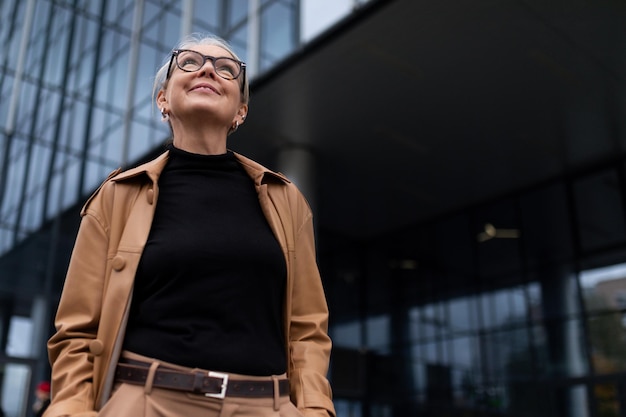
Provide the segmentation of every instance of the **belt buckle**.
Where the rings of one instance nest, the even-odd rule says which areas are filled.
[[[212,371],[208,372],[208,377],[222,378],[221,392],[219,393],[205,393],[205,396],[214,398],[223,399],[225,398],[228,384],[229,375],[228,374],[217,372]]]

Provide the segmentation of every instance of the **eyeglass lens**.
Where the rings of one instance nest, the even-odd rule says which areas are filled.
[[[240,63],[231,58],[223,57],[217,57],[219,58],[205,56],[195,51],[180,51],[176,57],[177,65],[181,70],[189,72],[197,71],[205,64],[205,58],[212,61],[212,63],[217,74],[223,78],[231,80],[237,78],[241,71],[241,67]]]

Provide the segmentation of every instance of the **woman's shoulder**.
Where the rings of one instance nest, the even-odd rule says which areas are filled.
[[[146,183],[157,183],[160,175],[167,161],[168,151],[152,160],[127,169],[118,168],[112,171],[102,182],[86,201],[81,211],[81,215],[85,215],[88,209],[98,203],[99,206],[105,205],[112,200],[117,190],[122,190],[133,193],[137,191]],[[120,184],[124,186],[119,187]]]

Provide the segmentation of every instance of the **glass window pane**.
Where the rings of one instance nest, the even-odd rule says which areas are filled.
[[[471,296],[462,298],[455,299],[448,302],[449,320],[449,324],[452,334],[463,333],[472,330],[477,329],[477,311],[476,298]]]
[[[248,11],[248,0],[231,0],[227,2],[228,14],[228,27],[231,28],[236,26],[243,20],[247,17]]]
[[[414,344],[414,354],[417,359],[419,363],[425,364],[432,363],[439,363],[439,344],[432,342]]]
[[[6,349],[6,354],[9,356],[24,358],[30,357],[33,353],[33,323],[30,318],[17,316],[11,316],[9,326],[8,341]]]
[[[418,309],[418,333],[421,340],[432,340],[440,336],[444,331],[444,327],[446,326],[443,313],[443,309],[441,305],[431,304]]]
[[[459,337],[450,340],[451,348],[451,362],[454,368],[460,371],[467,371],[475,373],[479,373],[481,360],[479,351],[478,338],[475,336],[469,336],[465,337]]]
[[[263,59],[263,65],[278,61],[284,57],[296,47],[297,37],[294,26],[295,21],[293,17],[295,9],[280,2],[275,2],[263,11],[261,19],[261,39],[262,43],[261,48]]]
[[[0,377],[3,379],[0,381],[1,391],[0,396],[1,402],[0,406],[7,417],[16,416],[21,416],[26,415],[28,407],[27,401],[29,390],[29,385],[31,378],[31,370],[28,365],[12,363],[8,363],[4,364],[0,363]]]
[[[309,41],[352,11],[353,2],[345,1],[331,1],[309,0],[301,0],[302,16],[302,41]]]
[[[107,0],[99,0],[101,1],[93,0],[86,0],[85,3],[86,8],[87,6],[87,11],[92,15],[98,16],[100,14],[102,6],[102,2],[107,3]]]
[[[623,392],[617,384],[610,382],[598,383],[593,386],[593,395],[596,408],[599,416],[622,416],[624,413]]]
[[[215,28],[219,26],[221,15],[221,7],[224,3],[217,0],[203,0],[193,2],[194,11],[193,15],[198,18],[194,18],[194,26],[200,29]]]
[[[528,308],[530,309],[529,314],[529,320],[534,321],[538,321],[542,319],[541,310],[542,300],[541,289],[539,284],[533,282],[528,284],[525,289],[526,289],[526,295],[528,298]]]
[[[483,307],[483,314],[490,314],[492,317],[484,317],[484,322],[486,327],[490,325],[500,327],[508,327],[525,322],[527,317],[526,298],[523,287],[518,286],[513,288],[494,292],[483,297],[484,302]]]
[[[584,337],[582,320],[578,319],[564,320],[555,318],[545,321],[543,325],[533,327],[531,337],[532,344],[537,362],[536,371],[541,375],[574,376],[583,375],[589,368],[586,349],[586,338]]]
[[[24,143],[14,138],[9,159],[9,164],[10,164],[7,175],[6,188],[3,202],[2,211],[3,214],[13,212],[11,211],[19,210],[19,199],[20,193],[25,177],[24,171],[26,164],[26,148]]]
[[[361,348],[362,345],[361,340],[361,326],[359,322],[354,321],[352,322],[337,324],[333,325],[330,329],[330,334],[333,341],[333,345],[339,347]]]
[[[591,346],[593,365],[596,373],[600,374],[613,373],[626,370],[626,330],[624,324],[626,318],[623,312],[617,313],[601,313],[590,316],[587,321],[588,335]]]
[[[366,347],[371,350],[381,353],[388,353],[390,346],[390,319],[389,315],[383,315],[381,316],[371,317],[367,319],[365,325],[367,338],[366,343]]]
[[[609,266],[582,271],[579,278],[581,287],[583,292],[583,300],[585,308],[588,312],[613,311],[619,311],[626,310],[626,264],[618,264]]]
[[[42,213],[43,207],[43,193],[41,189],[41,191],[37,193],[30,193],[25,200],[22,211],[21,228],[30,233],[36,231],[40,226],[43,219]]]
[[[362,406],[361,402],[341,399],[336,399],[333,401],[337,415],[338,416],[362,417]]]

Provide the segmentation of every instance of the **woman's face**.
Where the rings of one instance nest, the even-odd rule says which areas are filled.
[[[186,72],[182,70],[173,62],[169,81],[165,90],[161,90],[156,98],[159,109],[165,109],[169,116],[172,124],[195,118],[200,115],[207,121],[223,124],[225,128],[229,128],[237,121],[241,124],[247,111],[247,105],[241,102],[241,94],[240,79],[243,74],[236,79],[230,80],[223,78],[217,74],[210,59],[196,72]],[[227,51],[219,46],[209,45],[198,45],[188,48],[204,55],[216,57],[232,57]]]

